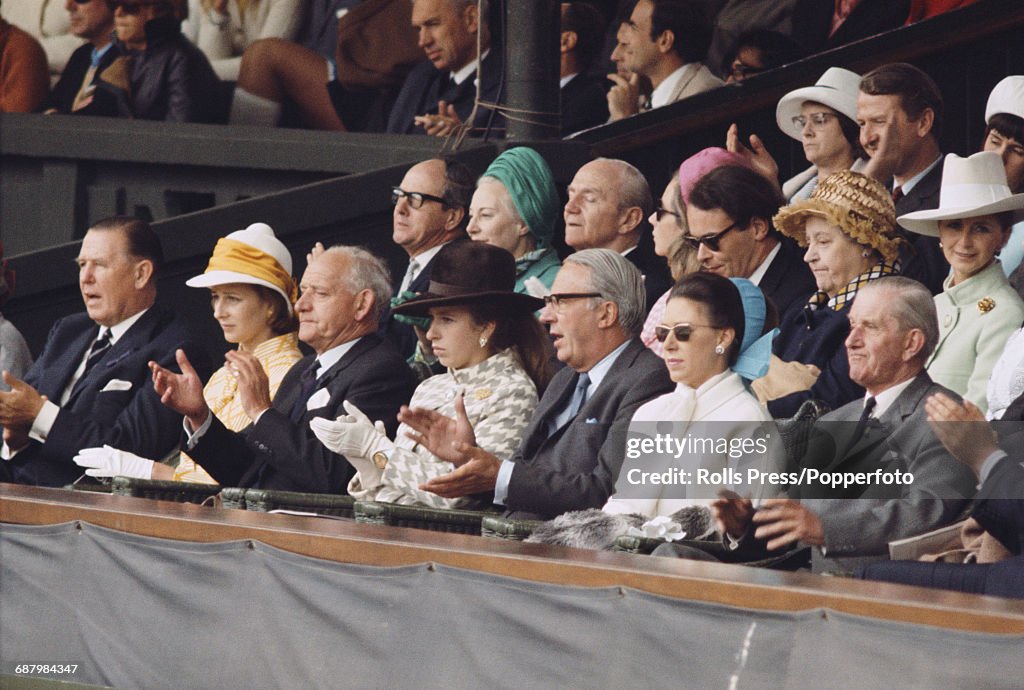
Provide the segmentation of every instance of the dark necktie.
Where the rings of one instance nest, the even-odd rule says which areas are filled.
[[[319,367],[319,361],[315,360],[301,375],[300,380],[302,384],[299,394],[294,403],[290,413],[290,418],[292,422],[298,422],[304,414],[307,402],[311,397],[316,387],[317,379],[316,373]]]
[[[904,195],[903,191],[901,186],[896,186],[892,192],[892,197],[894,204],[898,203],[902,199]]]
[[[86,361],[85,367],[78,381],[84,380],[95,366],[104,356],[112,345],[110,328],[103,328],[99,336],[92,346]]]
[[[844,456],[859,442],[864,433],[873,410],[877,402],[875,397],[869,397],[866,401],[863,409],[853,433],[844,453]]]
[[[586,400],[586,396],[590,385],[590,376],[586,373],[580,374],[567,408],[568,414],[563,423],[559,425],[559,420],[564,418],[561,413],[556,414],[551,418],[548,433],[549,437],[555,434],[558,430],[572,421],[578,414]]]

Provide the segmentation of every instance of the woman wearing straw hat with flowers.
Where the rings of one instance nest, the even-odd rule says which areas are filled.
[[[218,241],[205,272],[186,281],[190,287],[209,288],[214,317],[221,326],[226,341],[257,358],[269,380],[270,396],[274,395],[286,373],[302,356],[297,344],[296,323],[293,307],[297,297],[297,286],[291,275],[292,263],[290,252],[267,224],[255,223],[245,229],[231,233]],[[127,476],[207,483],[216,483],[208,474],[183,452],[177,468],[108,447],[84,449],[74,460],[92,476]],[[235,377],[225,365],[214,373],[204,388],[204,397],[211,410],[229,430],[240,431],[252,422],[242,408]]]
[[[987,408],[986,390],[991,373],[1009,337],[1024,322],[1024,303],[1010,285],[996,257],[1008,241],[1013,223],[1024,219],[1024,194],[1011,194],[1001,156],[994,152],[980,152],[965,159],[950,153],[945,160],[940,191],[940,203],[937,209],[912,213],[899,217],[900,225],[913,232],[939,238],[942,250],[951,267],[950,274],[943,283],[944,290],[935,297],[939,320],[940,340],[926,367],[932,379],[970,400],[984,412]]]
[[[485,243],[462,240],[447,244],[434,259],[428,291],[395,307],[395,312],[420,317],[429,316],[431,322],[426,334],[439,361],[449,371],[426,379],[416,389],[408,406],[433,410],[453,419],[464,408],[479,447],[506,458],[515,451],[549,376],[546,349],[546,334],[532,313],[542,306],[542,300],[515,292],[515,261],[508,251]],[[347,414],[335,420],[317,418],[310,423],[315,435],[327,448],[346,457],[358,472],[348,485],[348,493],[356,499],[445,508],[483,507],[480,497],[447,499],[419,488],[429,480],[451,472],[456,465],[438,457],[408,435],[412,429],[402,423],[393,442],[383,432],[382,423],[374,423],[346,401]]]
[[[804,259],[812,271],[818,289],[802,310],[792,309],[784,319],[773,349],[774,356],[768,375],[752,384],[754,391],[776,418],[794,415],[803,400],[816,399],[836,408],[863,395],[863,389],[850,380],[845,341],[849,329],[847,312],[859,289],[868,282],[898,272],[897,256],[900,242],[895,231],[895,210],[890,193],[882,184],[859,173],[845,170],[833,174],[821,181],[809,198],[781,209],[773,221],[778,230],[807,248]]]

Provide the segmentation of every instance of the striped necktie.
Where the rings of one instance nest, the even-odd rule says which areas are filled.
[[[112,346],[110,328],[103,328],[99,336],[92,346],[86,361],[85,368],[78,380],[84,380],[97,363],[101,360]]]

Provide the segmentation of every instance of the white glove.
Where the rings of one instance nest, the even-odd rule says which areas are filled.
[[[76,464],[87,469],[85,474],[94,477],[105,477],[124,476],[148,479],[152,476],[154,461],[143,458],[129,452],[117,449],[107,445],[100,447],[82,449],[73,459]]]
[[[310,422],[310,426],[317,438],[331,451],[351,458],[370,459],[377,451],[387,451],[394,448],[393,442],[387,438],[383,421],[372,422],[362,411],[345,399],[343,406],[348,414],[340,416],[334,421],[318,417],[313,418]]]

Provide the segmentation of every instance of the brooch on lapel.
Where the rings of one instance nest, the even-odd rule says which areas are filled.
[[[985,297],[978,301],[977,306],[978,310],[983,314],[987,313],[991,311],[995,308],[996,304],[992,298],[988,297]]]
[[[488,398],[492,395],[493,391],[489,388],[478,388],[474,393],[474,397],[478,400],[484,400]]]

